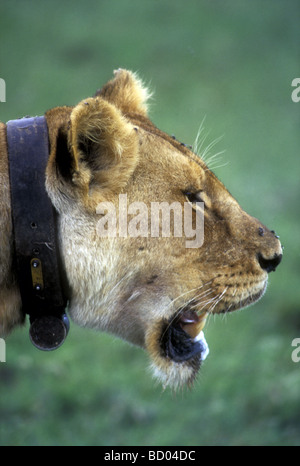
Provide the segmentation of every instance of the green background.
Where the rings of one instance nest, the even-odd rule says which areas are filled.
[[[267,294],[259,303],[247,310],[210,319],[206,332],[210,353],[194,388],[176,393],[165,391],[152,380],[147,353],[110,336],[72,326],[67,343],[54,353],[41,353],[28,342],[28,329],[18,330],[6,340],[7,362],[0,365],[0,445],[146,445],[150,446],[253,445],[300,445],[300,364],[292,361],[292,340],[300,337],[299,170],[299,123],[300,105],[291,100],[291,81],[300,75],[300,16],[298,0],[142,0],[63,0],[0,0],[0,77],[6,80],[6,103],[0,103],[0,120],[5,121],[26,115],[41,115],[49,108],[59,105],[72,105],[91,95],[111,77],[114,69],[122,67],[137,71],[155,93],[151,106],[151,118],[161,129],[192,145],[204,117],[208,144],[218,137],[223,136],[211,153],[226,150],[214,171],[246,210],[278,233],[285,248],[283,261],[276,273],[271,275]]]

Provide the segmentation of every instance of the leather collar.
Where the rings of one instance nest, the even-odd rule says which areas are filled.
[[[24,118],[7,122],[7,133],[8,153],[11,193],[11,204],[14,235],[16,269],[22,301],[23,312],[30,315],[30,337],[33,344],[41,350],[52,350],[61,346],[67,336],[69,325],[65,312],[67,302],[62,283],[62,276],[63,270],[61,266],[56,231],[56,212],[47,193],[45,185],[45,175],[47,163],[49,156],[49,144],[46,118],[42,117]]]

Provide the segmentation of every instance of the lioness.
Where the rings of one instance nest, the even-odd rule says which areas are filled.
[[[69,314],[76,324],[110,332],[148,351],[155,376],[166,386],[179,387],[192,382],[208,352],[203,330],[208,315],[229,312],[248,306],[261,298],[266,289],[269,271],[274,271],[281,260],[282,248],[277,236],[257,220],[243,211],[237,202],[202,160],[187,147],[156,128],[148,118],[147,107],[149,91],[133,73],[120,69],[108,83],[92,97],[84,100],[74,107],[58,107],[46,112],[50,146],[50,154],[46,172],[46,190],[58,214],[58,238],[61,257],[68,283]],[[99,235],[99,220],[106,214],[97,207],[106,201],[118,209],[120,194],[126,195],[127,204],[138,202],[150,208],[153,202],[191,206],[193,226],[199,214],[204,217],[203,244],[199,247],[187,247],[187,235],[175,235],[173,218],[169,237],[145,235]],[[24,321],[19,289],[14,270],[14,255],[6,133],[6,124],[0,123],[0,331],[2,336]]]

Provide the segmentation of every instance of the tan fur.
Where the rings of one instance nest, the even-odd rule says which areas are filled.
[[[187,362],[175,362],[161,353],[160,342],[164,326],[174,317],[180,308],[190,301],[201,316],[205,312],[227,312],[251,304],[263,295],[267,282],[267,273],[259,266],[258,253],[267,259],[282,253],[278,238],[257,220],[247,215],[200,158],[178,142],[156,128],[147,117],[148,91],[134,74],[124,70],[117,70],[114,78],[92,97],[81,102],[75,107],[58,107],[46,113],[51,150],[47,171],[47,190],[59,214],[59,236],[60,248],[70,288],[70,314],[72,319],[80,325],[107,331],[147,349],[155,375],[166,385],[177,387],[192,382],[198,369]],[[186,249],[185,237],[157,238],[100,238],[97,232],[97,223],[100,217],[96,210],[100,201],[111,201],[117,206],[120,193],[127,194],[128,203],[139,201],[150,207],[150,202],[187,202],[184,191],[200,191],[205,205],[205,220],[204,243],[200,248]],[[19,292],[16,285],[12,265],[13,256],[5,125],[0,124],[0,334],[5,334],[16,325],[23,322]],[[258,234],[259,228],[264,228],[264,236]]]
[[[12,267],[13,253],[13,247],[12,226],[10,204],[10,190],[8,174],[7,148],[6,139],[6,126],[0,122],[0,212],[0,335],[5,336],[17,325],[23,322],[24,318],[20,311],[21,302],[18,288],[15,282],[14,272]]]

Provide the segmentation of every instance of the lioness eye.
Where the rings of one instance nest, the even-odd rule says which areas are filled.
[[[204,202],[201,196],[202,192],[202,191],[193,192],[187,191],[184,193],[187,198],[189,202],[193,203],[200,202]]]

